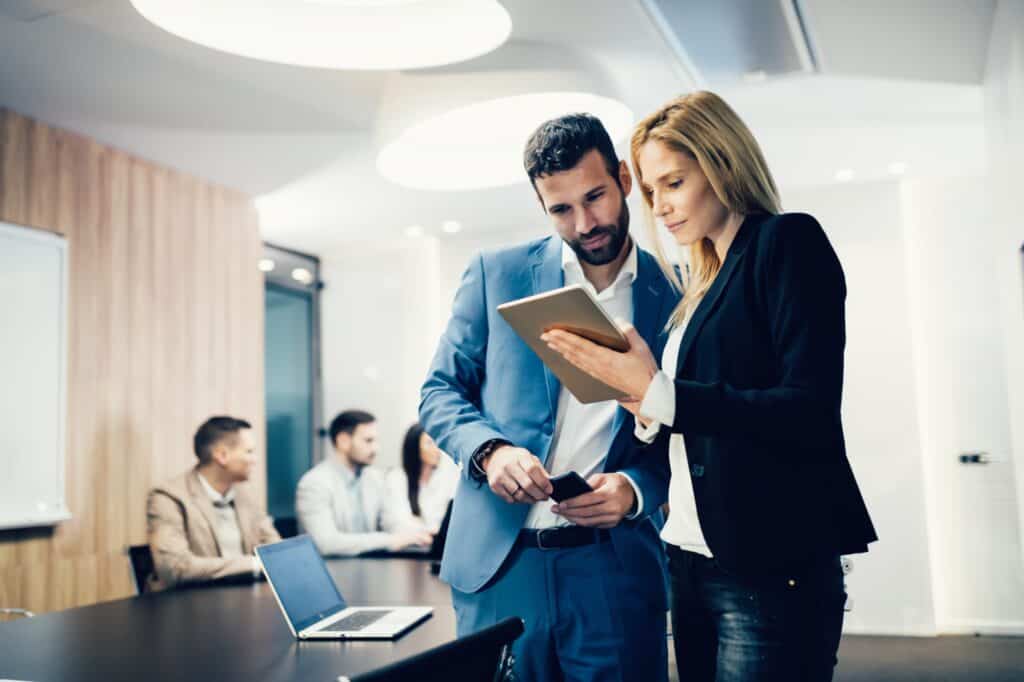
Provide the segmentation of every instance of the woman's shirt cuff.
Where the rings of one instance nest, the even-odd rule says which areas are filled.
[[[667,426],[672,426],[675,416],[675,388],[673,380],[663,371],[659,371],[653,378],[644,397],[639,409],[639,414],[644,418],[654,423]]]

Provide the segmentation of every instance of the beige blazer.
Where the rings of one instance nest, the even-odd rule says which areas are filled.
[[[244,556],[223,557],[213,529],[214,508],[198,477],[198,470],[195,468],[155,488],[149,493],[147,503],[147,525],[149,544],[153,557],[155,575],[150,576],[148,588],[152,590],[162,590],[181,583],[210,580],[233,575],[253,573],[257,565],[252,555],[254,546],[281,540],[270,519],[243,487],[237,489],[234,504],[242,539]]]

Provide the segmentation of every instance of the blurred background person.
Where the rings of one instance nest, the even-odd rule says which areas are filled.
[[[458,467],[436,444],[417,421],[409,427],[403,439],[401,467],[392,469],[387,476],[389,501],[394,507],[394,513],[400,521],[415,522],[435,534],[441,525],[448,504],[453,498],[459,475]]]
[[[229,416],[214,416],[205,421],[194,434],[193,445],[198,462],[195,467],[153,488],[147,499],[147,518],[148,540],[153,557],[155,574],[150,576],[149,589],[157,591],[185,583],[202,582],[240,575],[259,576],[260,567],[253,553],[254,546],[281,540],[270,519],[241,484],[248,481],[258,460],[250,422]]]
[[[350,410],[337,414],[330,426],[330,437],[335,452],[303,475],[298,484],[296,495],[296,510],[301,530],[311,535],[320,552],[325,555],[352,556],[374,551],[397,551],[416,546],[430,546],[433,535],[420,528],[410,527],[394,515],[383,473],[377,468],[369,466],[377,456],[377,422],[373,414],[360,410]]]

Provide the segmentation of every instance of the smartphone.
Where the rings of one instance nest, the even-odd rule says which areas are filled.
[[[571,471],[551,478],[550,481],[553,487],[551,498],[557,502],[560,502],[593,491],[593,489],[576,471]]]

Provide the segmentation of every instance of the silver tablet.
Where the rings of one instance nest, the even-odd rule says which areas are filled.
[[[499,305],[497,309],[501,315],[580,403],[591,403],[628,397],[619,390],[609,386],[578,369],[549,347],[540,339],[540,335],[551,329],[559,329],[571,332],[604,346],[621,352],[629,349],[629,342],[587,289],[576,284]]]

